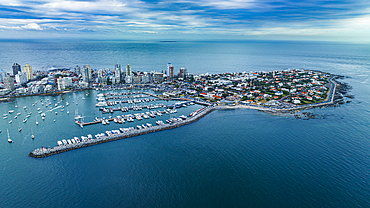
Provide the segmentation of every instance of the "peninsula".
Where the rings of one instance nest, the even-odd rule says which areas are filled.
[[[149,96],[155,97],[155,100],[162,99],[177,100],[181,102],[171,107],[167,106],[167,111],[159,111],[154,113],[166,113],[184,105],[195,103],[203,105],[204,107],[186,116],[182,116],[168,120],[167,123],[157,123],[157,127],[150,124],[134,127],[113,130],[93,136],[75,138],[70,140],[58,141],[58,146],[45,148],[44,147],[38,148],[30,152],[29,156],[36,158],[45,157],[71,150],[107,142],[174,128],[195,122],[209,113],[215,110],[223,110],[241,108],[255,109],[270,113],[286,113],[303,109],[341,104],[341,96],[335,93],[339,83],[333,79],[341,77],[332,74],[310,70],[294,69],[296,70],[290,70],[267,72],[233,73],[194,75],[188,75],[182,79],[176,78],[168,79],[159,83],[153,83],[147,84],[139,83],[135,84],[107,85],[94,88],[101,91],[119,89],[150,89],[158,94],[145,93]],[[117,107],[115,110],[114,106],[124,101],[114,101],[119,98],[128,98],[127,93],[103,93],[98,99],[100,100],[99,104],[105,104],[99,109],[106,113],[112,113],[116,110],[129,110]],[[103,123],[106,121],[98,119],[90,123],[86,123],[76,120],[76,124],[80,125],[81,127],[95,123]],[[117,122],[132,119],[118,116],[109,120]],[[136,118],[146,115],[136,114]],[[134,95],[139,93],[131,92]]]

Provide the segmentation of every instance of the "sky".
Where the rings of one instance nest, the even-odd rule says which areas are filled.
[[[99,0],[95,1],[75,0],[0,0],[0,39],[67,38],[100,39],[157,39],[161,40],[228,39],[296,40],[370,42],[370,0],[230,0],[171,0],[167,1],[155,0]]]

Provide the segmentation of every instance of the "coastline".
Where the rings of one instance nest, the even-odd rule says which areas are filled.
[[[78,143],[59,146],[48,148],[38,148],[30,152],[28,156],[35,158],[39,158],[46,157],[68,151],[81,148],[103,143],[137,136],[164,130],[177,128],[185,125],[193,123],[197,121],[205,116],[215,110],[221,110],[244,109],[251,109],[273,114],[283,114],[301,110],[319,107],[330,106],[335,104],[336,100],[335,95],[339,84],[332,80],[338,77],[337,76],[333,76],[329,78],[331,86],[327,96],[326,100],[320,103],[310,104],[306,105],[296,106],[292,108],[285,109],[271,108],[261,106],[236,104],[232,105],[219,105],[219,106],[210,104],[209,106],[200,109],[194,112],[192,116],[185,120],[171,124],[165,124],[160,126],[156,126],[141,130],[135,130],[127,132],[116,134],[109,136],[104,136],[103,138],[93,139],[83,142]],[[64,93],[74,92],[72,91],[68,91]],[[338,98],[341,99],[342,97]]]

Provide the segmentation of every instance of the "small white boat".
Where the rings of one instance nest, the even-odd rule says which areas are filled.
[[[9,113],[13,113],[14,111],[15,110],[10,110]]]
[[[9,117],[3,117],[4,120],[8,118]]]
[[[23,121],[24,123],[27,122],[27,118],[26,117]]]
[[[22,131],[22,128],[19,128],[18,130],[19,132]]]
[[[8,139],[8,143],[13,143],[13,142],[10,138],[8,129],[7,128]]]
[[[34,139],[34,135],[32,135],[31,138]]]
[[[14,119],[15,119],[19,116],[15,116]]]
[[[12,122],[12,120],[10,120],[9,123],[10,125]]]

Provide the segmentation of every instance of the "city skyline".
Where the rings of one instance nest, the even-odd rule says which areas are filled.
[[[158,1],[125,1],[111,0],[89,1],[59,1],[49,0],[41,2],[33,2],[20,0],[0,1],[0,38],[9,39],[42,38],[71,38],[94,39],[177,40],[216,39],[246,39],[291,40],[344,41],[369,42],[370,36],[370,3],[362,0],[356,1],[339,0],[329,1],[303,1],[297,2],[289,0],[271,1],[238,0],[226,1],[196,1],[188,0]]]

